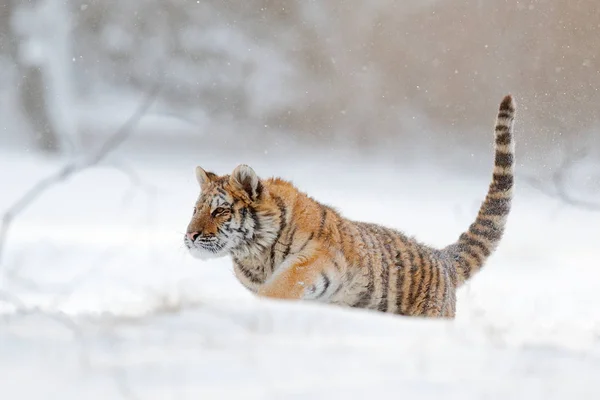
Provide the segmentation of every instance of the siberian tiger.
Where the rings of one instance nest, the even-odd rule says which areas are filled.
[[[403,315],[454,318],[456,308],[456,289],[480,269],[501,241],[510,209],[513,190],[514,156],[513,127],[515,104],[510,94],[501,101],[495,127],[495,161],[491,184],[475,220],[456,242],[442,249],[432,248],[394,229],[370,223],[346,219],[336,210],[313,199],[286,181],[279,178],[262,179],[247,165],[238,165],[230,175],[220,176],[196,167],[196,177],[202,189],[183,240],[194,257],[204,259],[230,255],[233,260],[235,275],[246,288],[260,296],[282,299],[303,299]]]

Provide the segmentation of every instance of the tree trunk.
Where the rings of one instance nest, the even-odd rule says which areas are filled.
[[[35,66],[19,65],[20,76],[22,80],[19,86],[19,101],[22,109],[31,127],[32,138],[34,143],[39,150],[49,153],[58,153],[62,150],[60,142],[47,113],[48,108],[46,102],[45,88],[43,75],[41,69]]]
[[[77,149],[77,134],[76,119],[73,115],[73,90],[72,85],[70,35],[71,20],[68,7],[63,0],[40,0],[26,3],[18,1],[9,2],[5,7],[6,19],[11,22],[9,32],[11,39],[11,54],[18,68],[20,80],[16,96],[21,109],[31,128],[32,140],[36,147],[44,152],[73,154]]]

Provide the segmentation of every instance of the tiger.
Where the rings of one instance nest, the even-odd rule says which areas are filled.
[[[495,158],[491,183],[474,222],[453,243],[442,248],[432,247],[389,227],[345,218],[334,208],[319,202],[297,188],[289,181],[276,177],[261,179],[249,165],[239,164],[230,175],[221,176],[197,166],[194,172],[201,189],[183,239],[192,257],[206,260],[229,255],[233,262],[234,274],[241,284],[260,298],[284,300],[304,300],[407,316],[453,319],[456,314],[456,290],[479,271],[498,246],[503,236],[512,201],[514,180],[514,153],[513,129],[516,104],[510,93],[500,103],[495,126]]]

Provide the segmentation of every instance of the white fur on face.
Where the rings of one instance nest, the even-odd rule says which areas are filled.
[[[221,251],[217,252],[213,252],[203,248],[200,246],[196,246],[192,247],[187,247],[193,257],[202,260],[206,260],[220,258],[228,255],[228,252]]]
[[[224,244],[219,243],[218,239],[207,242],[202,242],[202,239],[200,237],[193,241],[186,236],[184,238],[184,243],[187,248],[192,256],[196,258],[204,260],[218,258],[228,255],[230,250],[227,242],[223,245]]]

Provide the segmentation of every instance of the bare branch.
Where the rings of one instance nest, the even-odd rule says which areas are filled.
[[[576,150],[571,148],[567,150],[563,160],[556,170],[546,179],[542,179],[527,175],[522,176],[522,179],[532,187],[545,195],[559,200],[567,205],[589,211],[600,212],[600,202],[594,202],[578,198],[572,195],[567,189],[568,183],[568,173],[576,164],[580,162],[588,155],[588,151],[584,149]]]
[[[121,145],[131,134],[139,122],[154,102],[160,89],[162,81],[159,80],[146,95],[144,100],[126,122],[113,134],[95,151],[85,157],[71,161],[65,165],[55,173],[48,177],[36,183],[15,202],[2,216],[2,224],[0,230],[0,264],[1,266],[3,252],[7,239],[10,228],[15,218],[51,187],[58,183],[67,179],[73,175],[98,164],[105,159],[107,155]]]
[[[149,196],[154,196],[157,189],[157,187],[150,183],[146,182],[140,177],[135,169],[127,163],[121,160],[112,160],[108,165],[112,168],[121,172],[130,180],[130,187],[123,196],[122,201],[123,205],[127,204],[134,198],[136,191],[141,190]]]
[[[74,322],[71,318],[60,312],[51,312],[45,311],[35,306],[32,307],[27,305],[22,299],[15,295],[5,291],[0,291],[0,301],[10,305],[14,308],[14,313],[6,314],[4,316],[7,323],[11,317],[16,317],[39,316],[50,320],[60,325],[71,332],[76,342],[79,342],[81,352],[79,353],[81,365],[88,366],[90,365],[89,356],[85,342],[83,333],[77,323]]]

